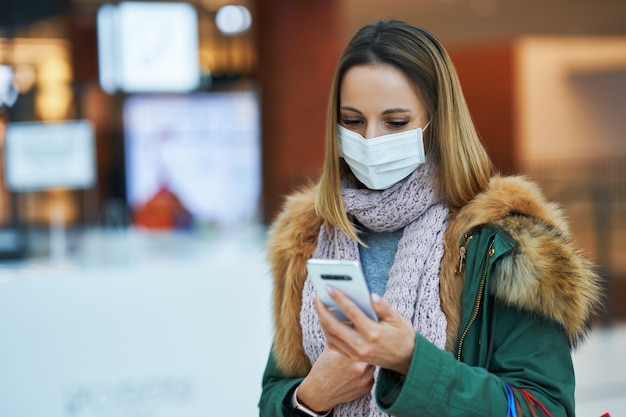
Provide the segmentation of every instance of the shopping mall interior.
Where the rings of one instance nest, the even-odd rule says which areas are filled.
[[[474,123],[498,172],[525,176],[540,184],[547,198],[561,205],[569,221],[571,238],[597,267],[605,287],[605,307],[588,340],[573,356],[577,370],[577,414],[583,417],[626,416],[626,257],[621,249],[626,241],[626,2],[615,0],[247,0],[132,1],[76,0],[1,0],[0,5],[0,335],[0,415],[49,416],[143,416],[256,415],[262,373],[272,340],[270,272],[265,253],[266,232],[289,193],[316,180],[321,173],[330,84],[341,51],[358,27],[379,19],[401,19],[426,28],[446,46],[456,67]]]

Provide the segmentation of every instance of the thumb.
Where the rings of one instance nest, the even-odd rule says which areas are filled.
[[[371,296],[372,305],[380,321],[385,321],[392,316],[394,312],[384,299],[377,294],[373,293]]]

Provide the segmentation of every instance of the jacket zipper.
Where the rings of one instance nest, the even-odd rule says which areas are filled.
[[[474,237],[473,235],[470,235],[465,238],[465,242],[464,243],[460,248],[459,262],[459,266],[456,272],[461,273],[463,268],[464,262],[466,256],[467,248],[469,244]]]
[[[484,289],[487,275],[489,267],[489,262],[495,251],[493,247],[494,243],[494,238],[492,237],[489,245],[485,262],[482,276],[480,281],[478,293],[476,299],[476,301],[471,318],[465,328],[459,342],[457,353],[457,360],[461,361],[461,354],[464,340],[468,333],[470,328],[473,324],[477,317],[480,306],[483,296]]]

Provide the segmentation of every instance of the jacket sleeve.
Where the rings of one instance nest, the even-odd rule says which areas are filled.
[[[421,416],[480,416],[506,417],[508,408],[506,384],[511,387],[516,395],[522,416],[531,416],[526,402],[519,389],[525,389],[533,396],[554,416],[574,416],[574,372],[567,338],[563,330],[555,323],[537,319],[524,312],[505,306],[499,306],[495,333],[494,346],[489,371],[481,367],[475,367],[459,361],[450,353],[439,349],[418,334],[409,373],[404,379],[390,370],[381,370],[376,388],[376,400],[383,411],[398,417]],[[534,409],[539,416],[544,415],[539,407]]]
[[[259,406],[259,417],[296,417],[286,405],[286,401],[290,396],[297,385],[299,385],[303,378],[290,378],[284,375],[278,366],[273,350],[270,353],[262,381],[262,391]]]

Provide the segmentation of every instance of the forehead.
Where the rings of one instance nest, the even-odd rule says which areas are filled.
[[[358,109],[371,108],[414,107],[423,105],[413,85],[402,71],[392,65],[376,63],[355,66],[347,70],[343,77],[340,90],[339,105],[353,107]]]

